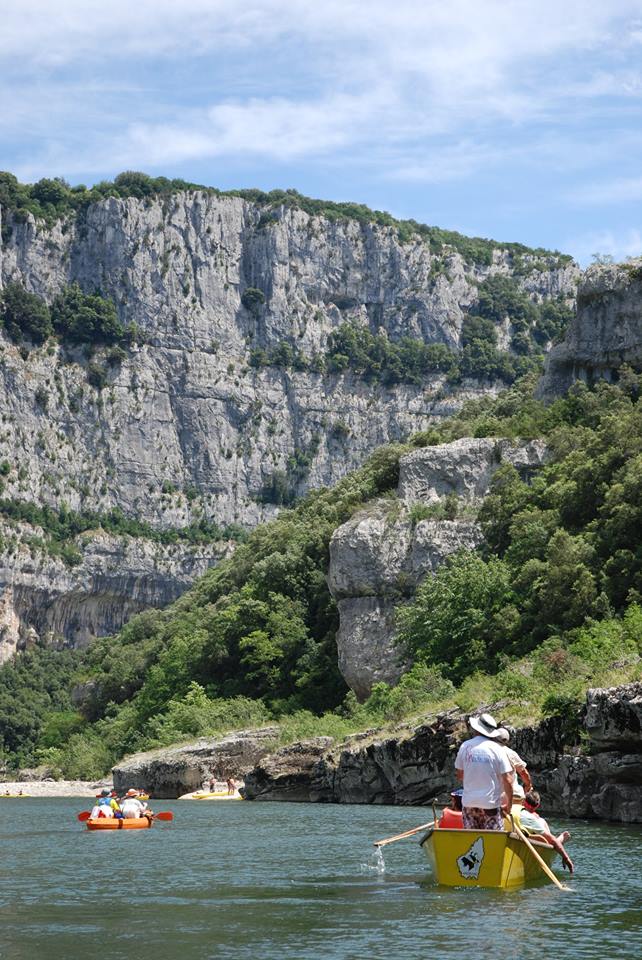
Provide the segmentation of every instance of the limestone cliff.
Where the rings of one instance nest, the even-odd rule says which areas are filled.
[[[639,371],[642,367],[642,258],[622,264],[595,265],[585,272],[578,289],[576,315],[569,327],[563,342],[553,347],[548,357],[545,374],[539,386],[539,395],[550,400],[564,393],[575,380],[591,383],[599,379],[616,380],[619,369],[624,363]]]
[[[100,531],[86,534],[79,538],[83,547],[79,564],[70,567],[61,558],[49,556],[42,548],[43,539],[34,534],[43,532],[23,523],[10,527],[0,520],[0,540],[6,544],[0,555],[0,664],[12,657],[16,650],[24,649],[39,638],[53,643],[63,638],[65,643],[83,647],[94,637],[117,632],[132,615],[150,607],[161,607],[175,599],[215,562],[227,554],[233,545],[222,543],[188,546],[181,544],[164,545],[140,538],[112,536]]]
[[[265,494],[276,477],[285,477],[292,495],[335,482],[380,444],[403,437],[456,410],[465,398],[496,388],[495,384],[468,382],[454,386],[435,375],[419,386],[382,387],[351,375],[249,365],[250,350],[287,344],[309,358],[324,353],[329,332],[351,319],[393,338],[409,335],[459,348],[464,317],[478,297],[478,283],[491,273],[509,274],[516,269],[511,252],[497,247],[490,265],[467,261],[458,250],[445,246],[437,253],[420,237],[402,241],[395,227],[318,217],[288,206],[269,211],[238,197],[221,197],[198,191],[156,199],[107,199],[49,227],[29,214],[23,222],[5,215],[0,253],[0,283],[15,281],[49,300],[69,282],[113,298],[123,323],[136,323],[141,341],[122,357],[94,356],[105,385],[92,385],[84,352],[50,343],[33,350],[20,349],[0,331],[0,460],[4,498],[100,513],[117,508],[158,528],[183,527],[202,518],[251,526],[279,509]],[[125,574],[129,560],[122,555],[120,588],[104,592],[88,617],[81,609],[96,581],[78,576],[59,612],[42,626],[71,641],[113,629],[129,611],[136,561],[129,581]],[[516,280],[533,300],[573,296],[578,269],[563,258],[521,255]],[[7,625],[16,615],[24,632],[36,623],[22,620],[22,611],[58,587],[51,586],[47,569],[21,570],[19,554],[0,559],[0,591],[31,582],[34,600],[5,600]],[[188,561],[168,577],[148,564],[145,576],[155,577],[154,603],[174,599]],[[510,339],[510,322],[507,317],[500,336]]]

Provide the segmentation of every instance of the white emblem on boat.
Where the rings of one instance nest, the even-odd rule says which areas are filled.
[[[478,837],[471,846],[464,854],[457,858],[457,863],[461,876],[467,879],[477,879],[484,856],[483,837]]]

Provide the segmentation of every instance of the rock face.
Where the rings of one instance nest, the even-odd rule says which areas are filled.
[[[160,528],[183,527],[202,518],[249,527],[275,514],[277,506],[268,501],[276,478],[293,494],[337,481],[379,445],[405,436],[456,410],[465,399],[497,388],[492,384],[466,383],[454,389],[439,375],[420,385],[387,389],[344,374],[324,375],[309,369],[255,368],[249,364],[251,349],[269,350],[285,343],[309,359],[323,354],[330,331],[350,319],[395,338],[405,334],[459,347],[463,319],[478,295],[477,283],[491,273],[511,273],[511,254],[497,249],[491,266],[471,263],[450,247],[436,255],[424,241],[401,242],[396,229],[348,220],[331,221],[288,207],[269,212],[243,199],[192,192],[159,199],[106,199],[73,218],[48,227],[29,216],[22,223],[5,216],[0,258],[0,286],[15,280],[49,300],[67,284],[75,281],[88,293],[97,289],[114,300],[123,323],[136,323],[143,343],[110,362],[100,349],[92,361],[104,370],[102,390],[88,382],[88,362],[82,351],[48,345],[25,352],[0,332],[0,453],[2,498],[103,513],[114,508]],[[574,295],[578,268],[552,256],[545,261],[522,256],[518,281],[534,299]],[[86,598],[80,587],[67,595],[68,616],[56,621],[64,639],[75,641],[76,619],[98,633],[110,631],[129,592],[95,606],[90,618],[78,607]],[[165,604],[175,596],[174,587],[165,590],[160,573],[157,592]],[[11,602],[4,624],[15,632]]]
[[[498,250],[491,268],[468,263],[456,251],[436,256],[424,242],[401,244],[395,230],[346,220],[333,222],[285,207],[265,226],[261,209],[239,198],[222,198],[196,192],[159,200],[109,200],[90,206],[84,216],[46,229],[32,220],[10,224],[11,235],[1,251],[1,283],[17,280],[49,300],[68,281],[113,297],[123,321],[136,323],[145,345],[111,370],[101,398],[86,382],[86,370],[42,349],[25,359],[5,340],[0,375],[0,395],[6,450],[30,473],[23,496],[80,507],[88,495],[102,509],[115,506],[158,525],[184,524],[199,507],[219,521],[257,522],[267,511],[255,498],[274,469],[284,469],[295,450],[314,452],[300,489],[334,483],[377,445],[426,426],[431,418],[448,414],[462,402],[438,378],[422,387],[381,390],[351,377],[248,367],[249,348],[271,348],[285,341],[308,357],[325,350],[328,333],[349,318],[393,336],[410,335],[459,347],[462,321],[477,295],[476,283],[490,272],[510,272],[510,257]],[[535,298],[574,294],[577,268],[552,261],[549,269],[535,270],[523,280]],[[265,302],[243,306],[246,289],[259,290]],[[47,410],[33,398],[39,386],[47,391]],[[177,495],[168,499],[161,485],[173,481]],[[192,486],[200,498],[187,501],[180,493]],[[435,278],[430,270],[438,265],[445,269]]]
[[[589,739],[591,753],[587,756],[563,756],[557,768],[551,772],[548,793],[556,807],[569,816],[581,816],[628,822],[642,822],[642,683],[638,682],[614,688],[588,690],[583,723]]]
[[[394,620],[396,606],[412,595],[422,579],[435,571],[448,556],[461,549],[474,549],[481,541],[481,531],[475,520],[464,516],[475,509],[489,490],[493,474],[503,464],[512,464],[525,480],[546,461],[546,447],[541,441],[518,444],[505,440],[463,438],[448,444],[423,448],[401,458],[398,500],[381,500],[373,503],[335,531],[330,546],[329,587],[338,604],[340,623],[337,639],[340,669],[346,681],[360,699],[365,699],[376,682],[394,683],[407,666],[394,644]],[[422,518],[416,507],[435,507],[446,495],[457,496],[458,508],[464,515],[453,520]]]
[[[430,718],[416,728],[403,727],[384,736],[373,730],[326,749],[322,740],[289,746],[262,760],[245,778],[246,799],[349,803],[426,804],[438,796],[443,802],[455,784],[454,761],[459,744],[468,734],[464,716],[456,710]],[[642,738],[639,725],[642,700],[642,684],[634,683],[615,688],[588,691],[583,727],[589,739],[590,754],[581,754],[577,739],[565,737],[563,725],[553,717],[536,726],[513,731],[511,744],[527,762],[536,788],[542,793],[544,810],[568,817],[593,818],[626,822],[642,822]],[[614,749],[602,750],[605,743]]]
[[[564,393],[574,381],[592,382],[599,379],[613,380],[617,378],[619,366],[626,364],[637,370],[642,369],[642,258],[624,264],[598,265],[589,268],[583,276],[578,290],[576,318],[570,324],[563,342],[553,347],[548,355],[545,373],[538,390],[540,396],[548,400]]]
[[[23,525],[11,528],[0,524],[0,538],[8,545],[0,554],[0,664],[38,638],[54,641],[60,638],[75,646],[85,646],[93,637],[115,634],[132,615],[150,607],[160,607],[175,599],[201,574],[228,552],[232,545],[218,544],[189,547],[178,544],[167,546],[147,540],[98,534],[86,537],[81,563],[70,568],[59,558],[51,557],[33,544],[34,529]]]
[[[176,747],[164,748],[131,756],[112,769],[114,788],[121,793],[130,788],[145,789],[156,799],[172,799],[201,788],[202,782],[215,774],[220,780],[228,777],[241,778],[273,749],[278,737],[278,728],[267,727],[256,730],[239,731],[222,738],[203,738],[195,742]]]
[[[481,501],[488,493],[492,477],[500,465],[509,464],[515,467],[523,479],[527,479],[546,462],[546,446],[543,441],[533,440],[522,445],[516,444],[509,440],[462,438],[451,443],[420,449],[402,458],[400,466],[399,497],[407,503],[436,503],[444,496],[453,495],[469,504]]]

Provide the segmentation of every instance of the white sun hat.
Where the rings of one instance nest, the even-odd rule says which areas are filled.
[[[471,728],[480,734],[487,737],[495,739],[498,737],[499,731],[503,729],[498,724],[496,720],[489,714],[484,713],[479,716],[471,716],[468,721]]]

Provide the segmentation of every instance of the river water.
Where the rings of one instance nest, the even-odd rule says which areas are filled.
[[[642,956],[642,828],[574,822],[569,850],[577,865],[569,894],[545,884],[512,893],[435,887],[415,837],[385,847],[385,870],[373,853],[372,842],[432,819],[426,808],[238,803],[162,802],[155,809],[174,809],[175,820],[142,832],[90,833],[74,816],[88,805],[77,799],[2,800],[0,807],[0,959],[8,960],[60,960],[140,958],[147,960],[204,960],[227,957],[257,960],[381,960],[385,958],[531,960],[578,958],[632,958]]]

